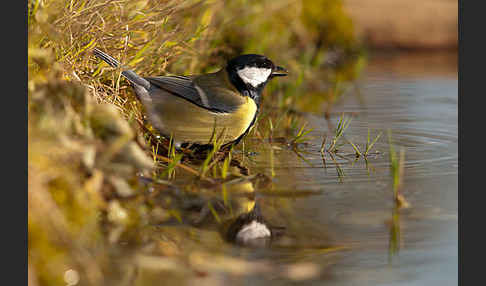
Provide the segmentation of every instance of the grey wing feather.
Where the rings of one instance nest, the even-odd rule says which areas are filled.
[[[214,98],[208,90],[205,91],[195,84],[192,77],[180,76],[163,76],[159,77],[146,77],[144,78],[153,85],[174,95],[185,99],[199,106],[214,112],[230,112],[234,110],[236,106],[221,104],[221,102],[214,102]]]
[[[189,77],[171,76],[164,76],[160,77],[145,77],[151,84],[172,94],[178,96],[182,97],[198,105],[203,106],[204,105],[197,90],[194,86],[192,81]]]

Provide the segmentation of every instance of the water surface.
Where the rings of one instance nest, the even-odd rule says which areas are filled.
[[[399,212],[401,239],[400,250],[391,253],[389,249],[390,225],[393,209],[391,194],[392,187],[389,170],[387,136],[382,136],[375,147],[381,153],[368,160],[370,170],[362,159],[354,163],[338,160],[344,177],[341,181],[335,163],[329,160],[324,168],[319,152],[321,142],[318,136],[329,131],[323,118],[317,113],[307,115],[317,139],[304,149],[311,154],[305,156],[308,162],[287,155],[278,165],[275,184],[286,189],[310,189],[323,191],[321,195],[300,199],[295,202],[295,214],[301,220],[311,223],[314,228],[325,231],[331,244],[352,246],[350,250],[339,253],[327,276],[320,280],[332,280],[332,285],[456,285],[458,276],[457,247],[458,222],[457,213],[457,156],[458,152],[457,105],[457,82],[456,57],[445,54],[398,54],[372,57],[363,77],[357,83],[358,94],[352,89],[334,109],[334,123],[341,112],[354,115],[346,134],[351,141],[363,145],[369,128],[373,134],[390,129],[396,149],[404,147],[406,161],[403,193],[412,207]],[[326,260],[325,256],[314,256],[308,260],[317,262]]]
[[[363,159],[355,162],[352,156],[345,160],[338,158],[337,162],[345,177],[340,177],[334,162],[327,157],[325,166],[319,153],[323,134],[331,134],[326,121],[320,112],[314,112],[306,116],[313,131],[309,134],[315,137],[308,146],[302,147],[304,160],[290,151],[276,152],[274,188],[289,190],[310,190],[321,191],[320,195],[296,199],[292,206],[294,217],[286,218],[290,225],[296,225],[294,231],[304,237],[312,232],[323,233],[321,244],[349,246],[349,250],[319,255],[314,253],[294,259],[309,261],[322,265],[332,264],[314,281],[331,280],[334,285],[456,285],[458,276],[457,247],[457,182],[457,139],[457,84],[456,56],[448,54],[400,54],[396,55],[377,55],[371,58],[363,77],[358,80],[356,89],[352,88],[333,109],[332,122],[336,123],[339,115],[343,112],[353,117],[345,137],[363,147],[370,127],[372,136],[381,131],[391,130],[396,149],[404,147],[406,160],[403,194],[411,204],[411,208],[399,211],[401,242],[399,250],[390,252],[390,222],[394,209],[391,197],[392,186],[389,170],[387,133],[379,139],[374,150],[381,152],[368,160],[368,167]],[[263,157],[258,166],[264,165],[268,161]]]

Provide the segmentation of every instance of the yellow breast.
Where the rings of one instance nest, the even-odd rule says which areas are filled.
[[[248,128],[252,122],[256,114],[257,110],[257,106],[254,101],[254,100],[248,97],[245,97],[246,103],[241,106],[232,116],[233,117],[227,125],[232,129],[231,136],[231,141],[235,140],[245,132]]]
[[[157,106],[157,111],[149,112],[149,116],[154,125],[162,134],[173,137],[177,143],[181,143],[188,142],[202,144],[211,144],[214,138],[220,138],[220,143],[225,144],[233,141],[240,137],[250,126],[257,112],[257,106],[253,99],[246,97],[242,97],[242,101],[240,105],[234,112],[226,113],[219,113],[213,112],[186,101],[186,100],[168,94],[160,96],[167,96],[172,98]]]

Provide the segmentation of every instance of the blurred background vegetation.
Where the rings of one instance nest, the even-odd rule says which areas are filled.
[[[155,168],[166,170],[168,165],[155,159],[148,125],[144,122],[143,111],[120,74],[92,56],[91,49],[98,47],[132,68],[141,75],[194,74],[214,71],[222,67],[228,59],[243,53],[261,53],[290,70],[289,80],[272,82],[265,91],[263,112],[258,120],[273,132],[272,120],[279,121],[275,113],[285,117],[280,131],[295,135],[301,127],[291,115],[301,105],[327,104],[330,108],[346,84],[357,77],[366,62],[366,51],[341,0],[237,0],[233,1],[211,0],[205,1],[107,0],[28,0],[28,7],[28,200],[29,285],[75,285],[81,276],[81,285],[100,285],[108,283],[106,273],[121,271],[110,264],[110,245],[121,239],[135,243],[145,239],[135,226],[178,216],[173,206],[161,207],[151,202],[137,176],[139,172],[152,176]],[[258,126],[250,136],[269,136]],[[171,252],[169,245],[161,252]],[[303,97],[307,94],[318,96]]]

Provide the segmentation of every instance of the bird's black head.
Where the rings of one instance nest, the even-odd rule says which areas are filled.
[[[229,61],[226,67],[226,70],[232,83],[242,94],[247,95],[255,99],[260,95],[263,89],[270,79],[277,76],[286,76],[288,72],[284,68],[277,66],[269,59],[263,55],[251,54],[246,54],[234,58]]]

